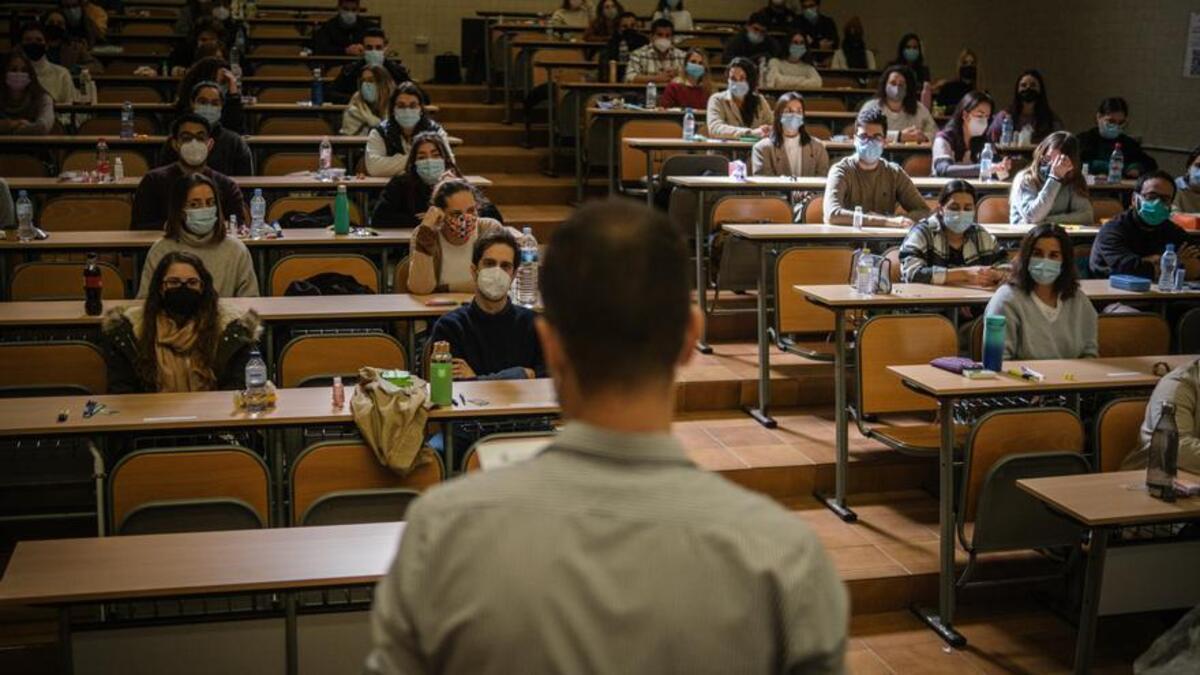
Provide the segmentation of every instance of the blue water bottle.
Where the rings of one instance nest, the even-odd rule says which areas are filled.
[[[1001,372],[1005,342],[1006,318],[1001,315],[985,316],[983,343],[983,360],[984,368],[996,372]]]

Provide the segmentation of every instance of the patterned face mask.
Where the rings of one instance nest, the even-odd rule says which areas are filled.
[[[473,213],[464,213],[457,216],[447,217],[444,225],[451,236],[456,239],[465,241],[471,237],[475,230],[477,223],[477,215]]]

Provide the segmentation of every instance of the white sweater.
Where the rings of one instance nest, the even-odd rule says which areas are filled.
[[[797,89],[810,88],[820,88],[822,84],[822,78],[816,69],[811,65],[803,61],[793,62],[787,59],[771,58],[767,65],[764,77],[764,87],[771,88],[793,88]]]

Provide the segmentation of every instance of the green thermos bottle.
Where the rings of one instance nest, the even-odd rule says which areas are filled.
[[[338,186],[334,204],[334,233],[338,235],[344,235],[349,234],[350,226],[348,195],[345,184]]]
[[[430,376],[430,398],[432,403],[439,406],[448,406],[452,404],[453,386],[453,374],[452,359],[449,342],[444,341],[435,342],[431,355]]]

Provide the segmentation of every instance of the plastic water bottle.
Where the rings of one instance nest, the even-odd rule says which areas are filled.
[[[729,163],[730,176],[737,182],[746,182],[746,166],[744,161],[740,160],[735,160]]]
[[[87,68],[83,68],[80,73],[79,78],[79,87],[76,98],[77,102],[91,104],[95,103],[91,97],[93,80],[89,70]]]
[[[236,214],[230,214],[227,224],[226,232],[228,238],[239,238],[239,226],[238,219]]]
[[[517,302],[530,308],[536,304],[538,291],[538,244],[530,227],[525,227],[521,239],[521,257],[517,275]]]
[[[998,373],[1002,371],[1003,361],[1003,356],[1005,344],[1006,318],[1001,315],[985,316],[983,343],[983,360],[984,368]]]
[[[872,276],[874,269],[872,262],[872,255],[864,248],[859,250],[857,258],[855,281],[855,289],[857,293],[864,295],[871,295],[874,291],[872,280]]]
[[[324,96],[322,76],[322,72],[320,68],[313,68],[313,79],[310,96],[312,105],[317,106],[323,105],[324,100]]]
[[[862,231],[864,224],[864,214],[861,206],[856,206],[854,210],[852,224],[855,231]]]
[[[1163,401],[1160,416],[1152,435],[1147,462],[1147,473],[1146,480],[1148,491],[1151,496],[1168,502],[1175,501],[1174,483],[1177,473],[1178,443],[1178,431],[1175,419],[1175,406],[1173,402]]]
[[[131,101],[125,101],[122,106],[121,116],[120,137],[123,139],[132,139],[134,136],[134,110]]]
[[[323,180],[328,178],[332,164],[332,145],[329,136],[323,137],[319,147],[318,175]]]
[[[1003,120],[1000,143],[1003,145],[1012,145],[1014,140],[1014,126],[1012,117],[1006,114]]]
[[[979,181],[991,181],[993,172],[994,150],[991,143],[986,143],[980,157],[980,168]]]
[[[693,111],[690,107],[685,110],[683,121],[683,140],[688,141],[692,140],[695,136],[695,116]]]
[[[28,195],[26,190],[20,190],[18,198],[15,205],[18,225],[18,239],[23,242],[33,241],[36,237],[36,230],[34,224],[34,211],[32,202]]]
[[[100,138],[96,147],[96,173],[98,182],[106,182],[111,173],[111,167],[108,156],[108,147],[105,138]]]
[[[1124,157],[1121,145],[1120,143],[1116,143],[1113,151],[1110,157],[1108,169],[1108,183],[1118,183],[1122,180],[1124,171]]]
[[[657,108],[657,86],[655,82],[651,81],[646,84],[645,95],[645,107],[648,109],[652,109]]]
[[[266,201],[262,193],[262,188],[256,188],[250,203],[251,218],[250,235],[251,239],[260,239],[264,236],[266,227],[265,219],[266,215]]]
[[[1160,268],[1159,291],[1172,291],[1177,290],[1175,287],[1176,271],[1178,264],[1178,260],[1174,244],[1167,244],[1166,248],[1160,259]]]
[[[345,235],[350,233],[350,217],[348,196],[346,185],[342,184],[338,186],[334,202],[334,233],[338,235]]]
[[[253,413],[261,412],[267,408],[267,368],[256,346],[252,351],[245,369],[245,383],[246,387],[243,395],[246,411]]]
[[[113,165],[113,177],[114,181],[119,181],[123,180],[125,176],[125,172],[122,158],[118,156],[114,158]]]
[[[239,47],[235,45],[230,49],[230,69],[236,80],[240,83],[243,73],[242,67],[240,63],[241,59],[241,51]]]

